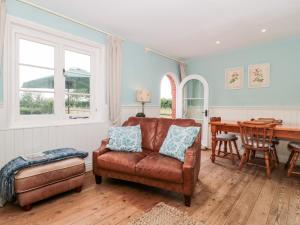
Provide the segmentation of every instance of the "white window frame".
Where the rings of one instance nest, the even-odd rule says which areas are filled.
[[[7,20],[8,30],[7,34],[8,58],[8,103],[10,119],[10,127],[20,127],[47,126],[96,122],[103,122],[107,120],[107,106],[105,102],[106,85],[105,84],[105,45],[88,40],[38,24],[22,19],[11,16],[7,16]],[[19,75],[18,71],[19,67],[18,56],[18,39],[23,39],[49,45],[55,47],[54,74],[54,114],[34,115],[20,115],[19,102]],[[85,119],[81,118],[75,119],[70,119],[70,115],[66,114],[63,109],[65,109],[65,99],[64,101],[65,86],[63,73],[64,63],[64,50],[68,50],[89,55],[91,56],[91,65],[90,92],[90,109],[89,118]],[[83,115],[75,115],[78,116],[85,116]]]

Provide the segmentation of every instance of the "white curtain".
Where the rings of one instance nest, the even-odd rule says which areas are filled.
[[[185,64],[180,62],[179,65],[180,79],[181,80],[183,80],[186,76],[186,65]]]
[[[118,38],[113,36],[109,36],[107,44],[107,66],[106,68],[107,72],[108,94],[109,116],[110,121],[115,125],[120,124],[121,120],[121,105],[120,101],[121,91],[122,66],[122,40]]]
[[[185,63],[181,63],[180,61],[179,65],[180,79],[181,82],[186,76],[186,65]],[[182,117],[185,118],[186,118],[188,110],[188,108],[187,101],[184,101],[183,108],[183,112],[182,110],[183,114]],[[184,88],[184,89],[183,93],[182,93],[184,97],[187,97],[187,88]]]
[[[6,1],[4,0],[0,0],[0,58],[1,68],[3,64],[3,62],[4,42],[5,30],[6,14]]]

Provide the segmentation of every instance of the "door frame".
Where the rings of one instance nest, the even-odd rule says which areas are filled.
[[[177,118],[182,118],[183,110],[183,88],[188,81],[193,80],[197,80],[201,82],[203,86],[204,95],[203,110],[205,111],[201,112],[204,114],[202,124],[202,138],[201,142],[203,147],[208,147],[208,134],[209,130],[208,117],[208,108],[209,92],[209,88],[208,83],[204,77],[200,75],[196,74],[192,74],[187,76],[181,81],[181,82],[178,88],[177,94],[176,115]],[[205,113],[206,109],[207,111],[206,116]]]

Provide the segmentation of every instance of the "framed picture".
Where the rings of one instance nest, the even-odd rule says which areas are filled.
[[[250,65],[248,67],[248,87],[251,88],[256,88],[269,87],[270,83],[270,64],[268,63],[264,63],[266,64],[262,64]]]
[[[228,89],[240,89],[243,87],[243,83],[244,67],[236,67],[234,68],[229,68],[225,70],[225,88]]]

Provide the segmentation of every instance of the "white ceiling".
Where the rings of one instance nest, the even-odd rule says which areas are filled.
[[[147,47],[155,49],[175,57],[188,58],[218,53],[237,48],[244,47],[271,40],[300,34],[300,0],[75,0],[30,0],[30,1],[54,11],[60,13],[101,29],[115,34],[127,39],[140,43]],[[266,28],[268,32],[262,33],[261,28]],[[217,40],[221,41],[220,45],[215,44]]]

